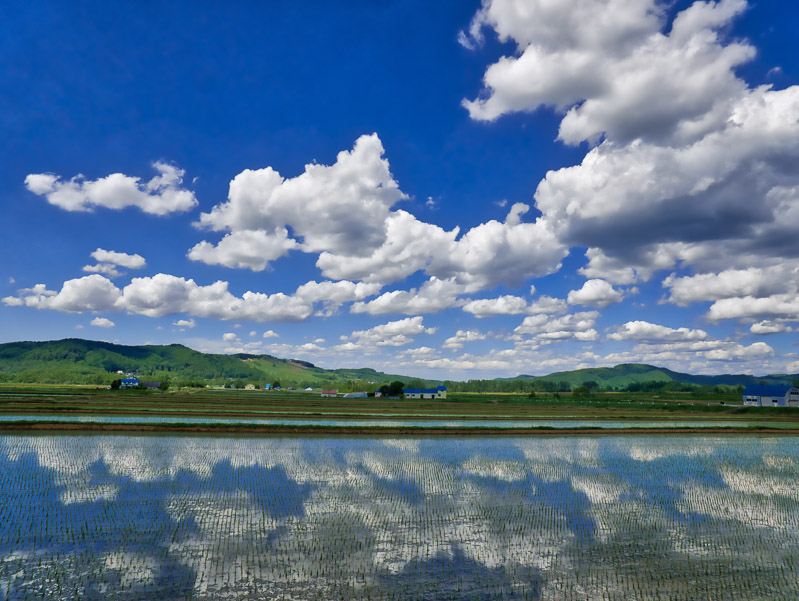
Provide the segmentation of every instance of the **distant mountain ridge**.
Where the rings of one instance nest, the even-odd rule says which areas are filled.
[[[503,378],[507,380],[530,380],[538,382],[567,382],[574,387],[589,382],[595,382],[601,387],[611,387],[620,388],[634,383],[665,382],[714,386],[720,385],[739,386],[747,386],[762,383],[777,385],[789,385],[799,378],[798,374],[770,374],[759,376],[744,374],[698,375],[677,372],[666,368],[645,364],[620,364],[613,367],[591,368],[552,373],[545,376],[520,375],[512,378]]]
[[[156,380],[164,379],[190,381],[195,380],[223,382],[230,379],[263,383],[279,381],[283,384],[317,386],[350,381],[380,382],[397,380],[408,382],[412,377],[380,372],[370,368],[339,369],[327,370],[308,362],[294,359],[288,360],[264,354],[211,354],[199,352],[179,344],[131,346],[79,339],[65,339],[53,341],[33,342],[16,342],[0,344],[0,382],[107,384],[119,376],[118,371]]]
[[[231,379],[263,383],[279,381],[284,385],[325,386],[355,381],[380,383],[398,380],[406,383],[416,379],[425,384],[443,383],[444,380],[417,379],[411,376],[385,373],[369,368],[324,369],[306,361],[295,359],[284,359],[265,354],[212,354],[199,352],[179,344],[132,346],[73,338],[53,341],[31,342],[16,342],[0,344],[0,382],[106,384],[119,377],[117,372],[132,373],[148,379],[193,380],[222,383]],[[757,376],[744,374],[702,375],[686,374],[647,364],[621,364],[614,367],[592,368],[558,372],[542,376],[521,375],[510,378],[498,378],[482,382],[508,383],[512,382],[566,384],[574,388],[591,381],[601,388],[621,388],[634,384],[666,382],[714,386],[718,385],[745,386],[762,383],[773,385],[789,385],[799,380],[798,374],[772,374]]]

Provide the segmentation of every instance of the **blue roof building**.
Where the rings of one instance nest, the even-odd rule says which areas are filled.
[[[445,386],[439,386],[435,388],[413,389],[410,388],[404,389],[404,397],[407,399],[446,399],[447,390]]]
[[[120,388],[134,388],[139,386],[139,380],[134,377],[129,378],[122,378],[120,382]]]
[[[777,406],[784,407],[788,406],[799,407],[799,390],[796,386],[762,385],[754,385],[745,388],[743,392],[743,404],[747,406],[769,406],[773,407]]]

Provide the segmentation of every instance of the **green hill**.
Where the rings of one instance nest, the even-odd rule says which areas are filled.
[[[21,383],[76,384],[108,384],[119,376],[117,372],[134,373],[140,378],[157,380],[223,382],[233,379],[256,383],[279,381],[282,385],[322,386],[353,381],[382,382],[397,380],[405,382],[412,380],[407,376],[382,373],[369,368],[326,370],[304,361],[283,359],[267,355],[241,354],[230,355],[201,353],[179,344],[130,346],[78,339],[65,339],[45,342],[19,342],[0,344],[0,381]]]
[[[764,383],[771,385],[790,385],[797,379],[798,375],[784,374],[774,374],[759,376],[742,374],[706,375],[696,375],[677,372],[665,368],[644,364],[621,364],[614,367],[591,368],[553,373],[545,376],[538,377],[526,375],[521,375],[508,380],[531,380],[541,384],[548,383],[555,384],[566,382],[572,388],[583,385],[587,382],[593,382],[602,388],[623,388],[635,384],[643,384],[655,382],[690,384],[714,386],[720,385],[737,386],[746,386]]]
[[[442,381],[415,379],[410,376],[383,373],[370,368],[323,369],[307,361],[284,359],[264,354],[209,354],[199,352],[178,344],[131,346],[77,339],[42,342],[19,342],[0,344],[0,382],[56,384],[107,384],[121,376],[116,372],[134,373],[142,379],[223,384],[232,379],[257,384],[279,381],[283,386],[293,386],[371,388],[367,383],[382,383],[397,380],[407,383],[413,379],[416,385],[436,385]],[[686,374],[647,364],[622,364],[608,368],[593,368],[560,372],[538,377],[526,375],[492,380],[471,380],[467,382],[445,382],[454,391],[508,391],[529,390],[533,384],[536,389],[569,390],[588,383],[602,389],[619,389],[656,383],[673,383],[715,386],[720,385],[791,384],[799,379],[798,375],[778,374],[755,376],[742,374],[709,376]]]

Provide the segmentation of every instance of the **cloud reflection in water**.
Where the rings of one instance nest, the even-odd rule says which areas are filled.
[[[784,598],[799,597],[796,567],[799,556],[799,511],[793,485],[799,478],[799,443],[791,437],[610,437],[341,439],[156,436],[36,436],[0,436],[0,598],[211,599],[258,597],[296,599],[581,599],[605,596],[609,599],[758,598],[764,589]]]

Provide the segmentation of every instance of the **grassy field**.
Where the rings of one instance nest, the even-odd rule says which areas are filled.
[[[460,393],[451,395],[445,400],[363,399],[322,398],[319,393],[228,390],[193,390],[167,391],[109,390],[97,387],[23,386],[0,386],[0,415],[46,415],[50,414],[211,417],[302,417],[399,418],[406,419],[439,417],[517,419],[664,419],[718,419],[799,420],[799,409],[742,407],[739,395],[708,394],[704,395],[639,393],[604,393],[581,399],[562,394],[559,398],[539,395],[533,398],[525,395]]]

